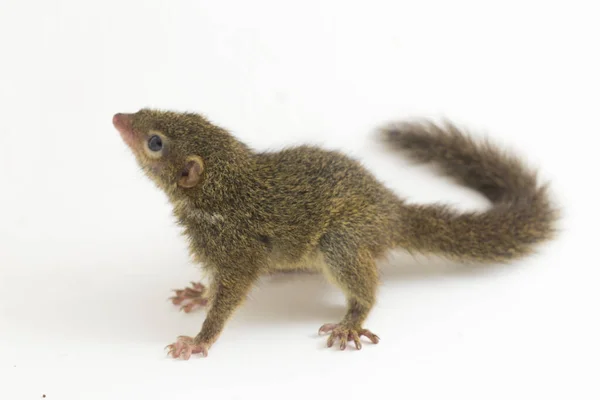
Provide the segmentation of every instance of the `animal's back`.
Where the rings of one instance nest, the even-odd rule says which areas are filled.
[[[326,233],[344,226],[362,239],[371,242],[383,243],[389,241],[389,230],[384,227],[392,222],[389,218],[400,200],[358,161],[341,153],[310,146],[302,146],[275,152],[256,154],[256,165],[259,178],[264,185],[266,206],[270,212],[269,218],[278,231],[273,241],[285,242],[285,250],[294,254],[300,254],[293,250],[304,251],[315,248],[320,238]]]

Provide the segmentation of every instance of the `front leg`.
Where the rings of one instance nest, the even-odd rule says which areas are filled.
[[[256,278],[256,274],[245,271],[236,271],[236,273],[216,274],[212,287],[214,296],[201,330],[194,338],[187,336],[180,336],[176,342],[168,346],[169,354],[174,358],[190,359],[191,354],[200,353],[206,356],[211,345],[215,342],[222,331],[226,322],[231,316],[236,308],[240,306],[249,292]]]

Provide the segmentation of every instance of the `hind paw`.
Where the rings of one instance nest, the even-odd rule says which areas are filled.
[[[319,334],[327,333],[331,333],[327,341],[327,347],[332,347],[336,340],[339,340],[340,344],[340,350],[345,350],[348,342],[353,341],[356,349],[359,350],[363,347],[360,340],[361,335],[367,337],[372,343],[376,344],[379,342],[380,338],[369,330],[360,328],[354,329],[341,324],[324,324],[319,330]]]

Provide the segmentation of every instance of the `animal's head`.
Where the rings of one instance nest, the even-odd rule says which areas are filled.
[[[202,186],[207,177],[212,173],[219,173],[223,166],[231,163],[231,158],[239,159],[245,148],[226,131],[214,125],[199,114],[143,109],[136,113],[130,114],[119,113],[113,116],[113,123],[123,139],[132,151],[145,174],[169,195],[178,195],[188,193]]]

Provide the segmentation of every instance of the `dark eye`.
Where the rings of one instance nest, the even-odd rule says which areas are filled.
[[[151,151],[156,152],[160,151],[162,148],[162,142],[161,138],[157,135],[154,135],[149,138],[148,143],[148,147]]]

